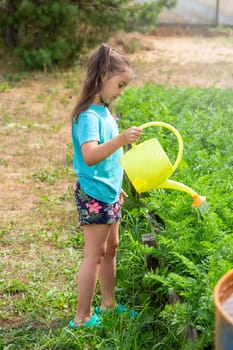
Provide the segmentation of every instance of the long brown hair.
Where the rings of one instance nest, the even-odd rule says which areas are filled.
[[[84,81],[83,87],[80,98],[78,100],[72,113],[72,119],[76,121],[80,113],[86,110],[93,101],[96,94],[97,94],[101,91],[106,73],[110,73],[112,75],[120,73],[127,69],[131,70],[133,75],[133,70],[131,65],[127,58],[121,53],[107,44],[102,43],[97,50],[89,59],[87,65],[87,70],[86,77]]]

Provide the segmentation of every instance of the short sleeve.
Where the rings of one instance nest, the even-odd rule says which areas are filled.
[[[90,141],[95,141],[99,142],[100,138],[99,125],[99,120],[97,116],[93,113],[83,113],[79,116],[78,121],[78,125],[77,131],[78,135],[77,135],[79,142],[80,145]]]

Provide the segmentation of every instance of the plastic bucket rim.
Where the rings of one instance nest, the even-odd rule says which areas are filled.
[[[233,318],[229,316],[229,315],[224,309],[219,299],[219,295],[220,289],[224,281],[226,280],[231,274],[233,278],[233,269],[231,269],[220,278],[216,285],[214,289],[214,302],[215,306],[220,312],[225,321],[233,326]]]

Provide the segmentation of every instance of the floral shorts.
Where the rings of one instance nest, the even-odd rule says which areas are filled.
[[[75,199],[77,206],[79,217],[79,225],[98,224],[111,224],[117,222],[121,217],[121,201],[119,200],[116,202],[111,204],[96,200],[96,199],[91,197],[84,192],[80,186],[78,181],[75,188]]]

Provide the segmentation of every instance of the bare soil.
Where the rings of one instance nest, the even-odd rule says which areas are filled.
[[[48,197],[55,197],[65,193],[69,187],[73,185],[73,180],[68,181],[61,176],[52,186],[45,181],[39,181],[38,178],[44,170],[52,172],[56,167],[66,165],[66,159],[70,152],[70,113],[74,105],[79,89],[82,78],[82,71],[77,69],[64,72],[35,74],[6,89],[0,93],[1,107],[0,136],[0,228],[4,229],[12,226],[12,234],[26,228],[43,224],[45,216],[40,214],[39,208],[43,198]],[[157,29],[149,35],[120,33],[111,40],[112,45],[124,49],[133,64],[136,74],[135,85],[141,85],[147,82],[151,82],[165,86],[182,87],[188,86],[228,88],[233,88],[233,30],[221,31],[208,29],[162,28]],[[59,223],[66,219],[66,209],[60,211]],[[0,83],[5,79],[2,74]],[[67,208],[69,213],[71,204]]]
[[[233,28],[226,31],[218,31],[214,29],[200,28],[182,28],[162,27],[153,31],[150,35],[144,36],[137,33],[120,35],[114,38],[113,42],[126,49],[130,49],[132,45],[136,46],[138,41],[138,50],[133,53],[128,55],[134,64],[137,78],[135,84],[143,84],[148,81],[167,86],[185,87],[186,86],[196,86],[205,88],[210,87],[229,88],[233,88]]]

